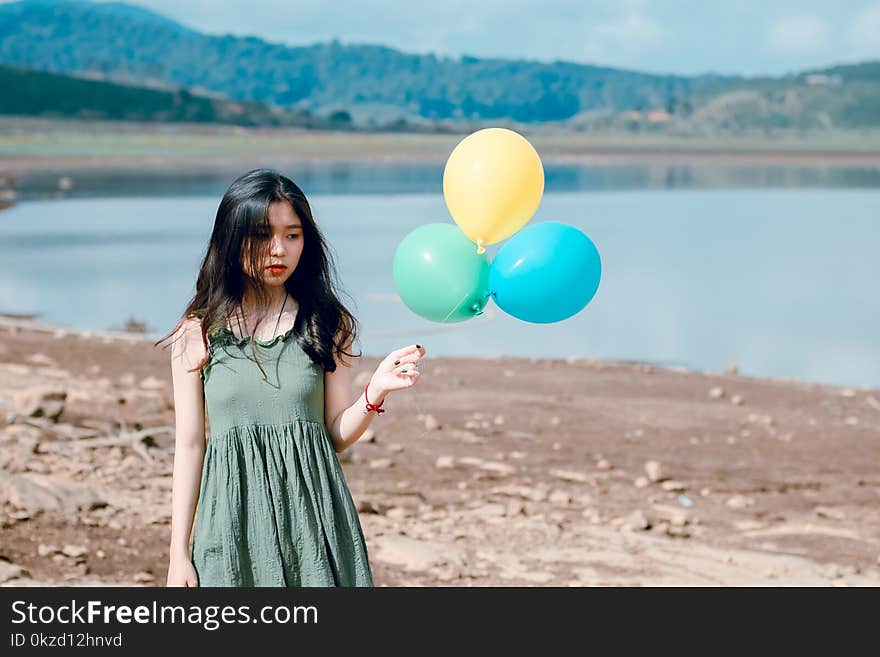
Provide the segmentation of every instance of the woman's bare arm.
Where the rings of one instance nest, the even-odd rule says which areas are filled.
[[[171,581],[175,562],[190,562],[190,538],[197,506],[203,463],[206,447],[204,399],[202,381],[198,370],[187,372],[203,359],[206,353],[202,341],[198,320],[187,319],[177,335],[183,334],[172,345],[171,361],[175,414],[175,446],[172,487],[172,510],[169,585],[173,585]]]

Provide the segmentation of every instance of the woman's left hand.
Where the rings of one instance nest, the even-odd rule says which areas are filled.
[[[420,345],[412,345],[391,352],[379,365],[371,379],[371,385],[384,394],[396,390],[411,387],[419,380],[418,362],[426,352],[424,347]]]

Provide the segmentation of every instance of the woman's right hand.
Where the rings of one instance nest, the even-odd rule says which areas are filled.
[[[170,559],[166,586],[171,587],[198,587],[198,581],[196,572],[191,560],[184,557]]]

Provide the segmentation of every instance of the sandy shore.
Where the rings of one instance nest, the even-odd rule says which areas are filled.
[[[506,586],[677,585],[880,585],[880,391],[660,368],[645,365],[579,360],[432,358],[429,340],[418,386],[390,396],[367,436],[339,457],[361,516],[377,585]],[[92,334],[7,317],[0,322],[0,518],[3,534],[0,580],[6,585],[164,585],[167,570],[174,419],[168,355],[135,334]],[[372,371],[378,359],[365,357],[356,366],[355,390]]]
[[[262,165],[282,167],[304,162],[443,163],[467,131],[456,134],[385,133],[341,132],[294,129],[246,128],[219,125],[65,121],[0,117],[0,175],[13,178],[43,170],[74,172],[85,169],[135,170],[139,172],[212,171]],[[606,164],[638,162],[880,167],[880,132],[742,137],[738,138],[681,137],[643,133],[607,135],[561,131],[532,125],[523,130],[545,163]]]

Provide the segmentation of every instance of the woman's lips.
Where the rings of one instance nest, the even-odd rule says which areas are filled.
[[[287,268],[286,266],[280,265],[278,266],[270,266],[266,268],[272,273],[275,274],[279,274],[284,272]]]

